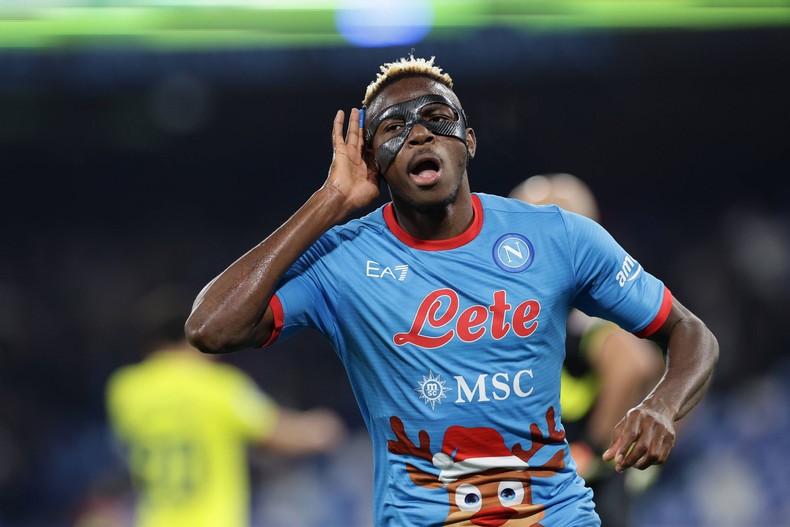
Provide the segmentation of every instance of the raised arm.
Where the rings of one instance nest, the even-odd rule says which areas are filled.
[[[673,305],[667,320],[652,338],[667,349],[666,369],[663,376],[656,386],[640,404],[630,410],[615,428],[614,438],[610,446],[602,456],[605,461],[615,460],[615,469],[620,472],[629,467],[644,469],[651,465],[665,463],[675,442],[674,422],[686,415],[701,399],[710,384],[719,352],[717,340],[703,322],[673,298]]]
[[[345,116],[343,111],[338,111],[334,120],[332,132],[333,158],[326,181],[291,218],[263,241],[242,256],[204,287],[196,299],[185,327],[186,334],[191,344],[202,351],[210,353],[225,353],[262,345],[268,340],[274,328],[273,316],[268,305],[278,281],[299,256],[330,228],[352,212],[372,202],[379,194],[377,173],[369,169],[363,158],[364,148],[363,130],[360,125],[360,111],[352,108],[345,139],[343,135]]]

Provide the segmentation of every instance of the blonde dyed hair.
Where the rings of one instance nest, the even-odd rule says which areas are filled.
[[[363,107],[367,108],[375,97],[388,85],[398,79],[411,76],[420,76],[432,79],[452,89],[453,85],[453,81],[449,74],[442,71],[442,69],[434,64],[435,57],[433,55],[430,59],[416,58],[411,54],[407,57],[402,57],[397,61],[383,64],[380,68],[380,73],[377,73],[375,80],[368,85],[363,101],[362,100]]]

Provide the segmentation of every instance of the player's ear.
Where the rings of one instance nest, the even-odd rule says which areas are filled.
[[[470,159],[474,158],[476,151],[477,144],[476,141],[476,136],[474,130],[471,128],[467,128],[466,131],[467,146],[469,154]]]
[[[362,156],[365,163],[368,169],[374,171],[377,175],[381,176],[378,161],[376,160],[374,151],[371,145],[366,142],[363,148]]]

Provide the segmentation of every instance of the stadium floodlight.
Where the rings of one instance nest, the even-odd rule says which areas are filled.
[[[434,20],[433,8],[429,0],[344,0],[337,8],[335,18],[337,30],[350,44],[362,47],[373,47],[415,44],[420,41],[431,31]]]

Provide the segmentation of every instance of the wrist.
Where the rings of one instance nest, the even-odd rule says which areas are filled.
[[[659,393],[654,391],[654,392],[647,396],[640,404],[642,407],[665,416],[669,418],[671,422],[674,422],[677,418],[679,410],[679,405],[674,403],[671,397],[667,396],[663,396]]]
[[[326,216],[332,224],[338,223],[358,208],[354,206],[343,192],[331,185],[324,185],[311,196],[310,200],[314,205],[314,214]]]

